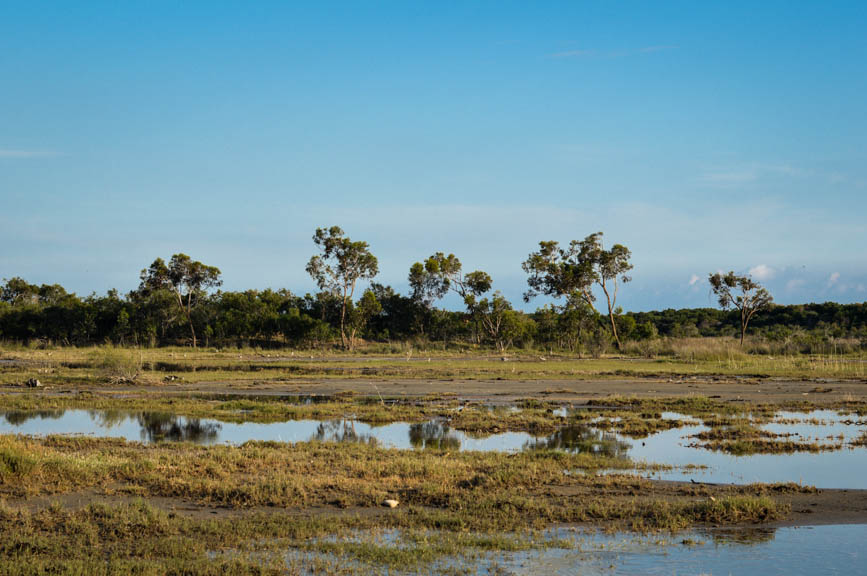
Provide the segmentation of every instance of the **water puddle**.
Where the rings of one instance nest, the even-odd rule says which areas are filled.
[[[450,538],[448,534],[434,532],[407,534],[394,530],[352,534],[344,537],[325,539],[326,545],[318,549],[315,544],[306,550],[290,548],[284,555],[284,560],[294,573],[308,574],[319,573],[314,566],[327,565],[335,569],[357,573],[409,574],[414,573],[448,574],[512,575],[559,574],[605,575],[616,574],[668,575],[675,574],[727,574],[750,575],[781,574],[866,574],[863,542],[867,541],[867,525],[829,525],[812,527],[694,531],[670,535],[610,534],[597,531],[564,527],[549,530],[530,539],[517,551],[493,551],[469,547],[456,554],[447,554],[426,565],[402,568],[391,568],[371,561],[372,557],[389,558],[388,550],[411,552],[419,543],[429,551]],[[352,544],[367,544],[363,548]]]
[[[318,420],[301,420],[271,423],[234,423],[149,412],[135,413],[115,411],[68,410],[64,411],[7,412],[0,416],[0,434],[12,433],[37,436],[57,434],[66,434],[116,438],[150,443],[165,441],[186,441],[201,444],[240,444],[252,440],[294,443],[312,441],[347,442],[370,442],[386,448],[409,449],[428,449],[494,452],[515,452],[527,449],[557,449],[578,452],[590,451],[610,455],[624,455],[627,447],[608,433],[597,431],[584,425],[565,427],[549,437],[536,437],[524,432],[508,432],[480,437],[452,429],[445,422],[433,421],[412,424],[401,422],[375,426],[350,419]]]
[[[694,447],[696,441],[693,437],[709,428],[701,424],[691,425],[659,432],[640,440],[617,437],[631,446],[627,454],[632,460],[670,465],[672,469],[653,471],[653,478],[684,481],[693,480],[715,483],[793,482],[824,488],[836,488],[867,489],[867,448],[849,446],[867,427],[862,424],[845,424],[853,418],[833,411],[816,411],[809,413],[779,412],[773,422],[759,427],[778,434],[791,434],[800,441],[816,441],[843,445],[839,450],[818,452],[802,452],[737,456]],[[701,469],[688,469],[692,465]]]
[[[717,483],[792,482],[824,488],[867,489],[867,447],[854,447],[850,444],[867,429],[867,422],[830,411],[816,411],[809,413],[778,413],[772,423],[761,425],[762,429],[804,441],[818,441],[843,447],[833,451],[735,456],[696,447],[695,435],[709,428],[678,414],[666,413],[665,419],[685,419],[689,422],[683,427],[657,432],[638,441],[617,433],[601,431],[588,424],[570,424],[545,437],[521,432],[507,432],[480,437],[450,428],[447,422],[436,420],[414,424],[399,422],[376,426],[350,419],[288,421],[273,423],[237,423],[148,412],[67,410],[32,412],[6,412],[0,416],[0,434],[46,435],[53,434],[71,434],[118,438],[149,443],[169,441],[183,441],[201,444],[240,444],[252,440],[294,443],[311,441],[372,443],[385,448],[455,451],[514,452],[526,450],[556,450],[628,459],[637,463],[660,464],[666,467],[652,469],[645,473],[657,479]]]
[[[717,534],[702,532],[679,534],[675,537],[608,535],[596,532],[580,532],[574,538],[574,548],[551,548],[543,550],[493,555],[480,564],[477,574],[630,574],[659,575],[684,574],[736,574],[740,575],[791,574],[865,574],[864,554],[861,548],[867,536],[867,525],[843,525],[783,529],[753,533],[739,531]]]

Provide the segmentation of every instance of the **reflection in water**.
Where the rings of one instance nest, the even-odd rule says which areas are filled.
[[[114,410],[90,410],[88,413],[92,421],[101,427],[110,429],[120,426],[132,416],[128,411]]]
[[[609,576],[616,574],[666,575],[675,574],[727,574],[750,575],[779,574],[793,575],[832,574],[865,574],[863,544],[867,537],[867,525],[832,525],[828,526],[779,528],[776,532],[767,529],[758,540],[745,535],[748,530],[727,539],[716,531],[688,531],[671,534],[660,533],[651,535],[602,531],[565,526],[543,531],[533,537],[534,543],[551,542],[550,546],[517,547],[513,550],[474,550],[435,560],[426,572],[449,574],[507,574],[517,576],[535,576],[539,574],[581,574],[587,576]],[[420,533],[391,529],[356,530],[340,536],[341,540],[370,545],[393,551],[413,549],[422,537],[425,542],[438,542],[441,534],[434,529]],[[292,566],[326,565],[348,573],[369,573],[372,567],[360,556],[308,551],[295,548],[286,552],[286,562]],[[502,538],[520,540],[520,535],[505,533]],[[321,541],[334,541],[332,536]]]
[[[3,414],[4,419],[12,426],[17,426],[23,424],[28,421],[34,419],[49,419],[56,420],[62,417],[65,412],[64,410],[44,410],[40,411],[8,411]]]
[[[451,432],[449,427],[437,421],[429,421],[429,422],[413,424],[409,426],[409,437],[411,445],[415,448],[439,450],[459,450],[461,445],[460,439],[456,435]]]
[[[628,443],[619,440],[614,434],[594,429],[584,424],[575,424],[561,428],[547,438],[532,440],[525,444],[525,449],[534,450],[561,450],[574,453],[587,453],[615,458],[625,458],[630,447]]]
[[[395,422],[375,428],[363,422],[341,419],[328,421],[304,420],[265,423],[247,422],[222,422],[210,419],[195,420],[178,415],[99,410],[89,411],[72,409],[66,410],[0,412],[0,434],[18,434],[40,436],[55,434],[78,434],[150,442],[180,441],[239,445],[249,441],[304,442],[313,440],[335,442],[376,442],[377,446],[406,450],[415,448],[448,451],[515,452],[522,450],[556,450],[615,458],[627,457],[634,461],[670,465],[670,469],[649,469],[645,473],[661,479],[687,481],[694,479],[710,482],[744,483],[757,482],[796,482],[821,488],[867,488],[867,448],[860,447],[832,452],[784,454],[762,454],[740,458],[690,447],[685,438],[707,429],[698,424],[658,432],[638,441],[595,429],[592,424],[566,426],[547,437],[537,437],[525,432],[507,432],[481,437],[475,437],[449,427],[446,421],[418,423]],[[800,438],[824,438],[832,434],[848,444],[865,432],[865,424],[846,424],[850,416],[825,411],[802,414],[777,413],[778,422],[763,425],[763,429],[776,433],[798,433]],[[788,421],[796,417],[803,422],[793,424]],[[803,421],[816,418],[816,423]]]
[[[702,532],[706,536],[711,538],[715,543],[722,544],[731,544],[754,545],[761,544],[773,541],[775,537],[776,529],[772,527],[758,527],[754,528],[717,528]]]
[[[176,416],[171,414],[146,412],[136,416],[141,428],[141,439],[150,442],[161,442],[165,441],[178,442],[210,443],[216,441],[221,425],[215,422],[203,422],[198,419],[189,419]]]
[[[319,422],[315,433],[311,440],[319,441],[332,442],[367,443],[373,445],[377,445],[377,439],[370,435],[358,433],[355,428],[355,421],[351,420],[346,420],[336,419],[334,420]]]

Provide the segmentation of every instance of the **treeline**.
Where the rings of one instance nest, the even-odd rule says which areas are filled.
[[[581,303],[562,307],[549,305],[528,313],[516,310],[499,294],[485,300],[484,308],[477,302],[466,311],[440,310],[424,299],[398,293],[390,287],[375,283],[356,302],[349,301],[344,311],[342,295],[328,290],[298,297],[287,290],[261,290],[200,292],[188,302],[184,291],[180,307],[177,294],[166,286],[144,285],[124,296],[113,290],[104,295],[76,296],[59,285],[34,285],[15,277],[0,285],[0,340],[24,343],[40,342],[67,345],[118,344],[150,347],[191,344],[191,327],[201,343],[208,346],[325,347],[341,344],[341,315],[346,333],[369,342],[410,342],[418,346],[487,346],[498,349],[531,348],[593,354],[613,349],[614,343],[608,317]],[[755,317],[751,325],[752,338],[785,343],[794,351],[827,350],[826,343],[835,340],[855,341],[867,349],[867,304],[825,304],[773,305]],[[703,308],[614,314],[619,337],[625,342],[643,342],[665,337],[738,336],[740,324],[738,311]]]
[[[604,248],[601,231],[562,246],[557,241],[542,241],[521,265],[528,276],[525,303],[542,294],[555,302],[530,313],[519,312],[494,286],[492,277],[482,269],[466,272],[455,254],[436,253],[409,268],[409,296],[372,281],[378,274],[378,261],[365,241],[352,241],[340,227],[318,228],[312,239],[317,250],[305,268],[321,291],[301,297],[284,290],[222,292],[221,270],[177,253],[167,263],[160,257],[140,273],[140,287],[123,296],[116,291],[80,298],[56,284],[36,286],[16,277],[5,281],[0,290],[0,339],[29,343],[35,340],[71,345],[109,343],[150,347],[183,344],[314,347],[337,345],[352,351],[360,340],[448,346],[489,346],[502,351],[514,347],[601,354],[613,346],[622,351],[625,343],[652,341],[661,337],[728,336],[738,333],[742,347],[748,325],[763,338],[783,343],[785,351],[812,351],[830,341],[845,340],[848,348],[867,342],[867,313],[864,305],[773,306],[771,294],[751,278],[733,272],[710,274],[708,279],[722,309],[673,310],[645,313],[623,313],[617,303],[619,288],[631,281],[631,251],[620,243]],[[450,293],[463,299],[464,311],[441,310],[434,304]],[[358,297],[355,291],[360,280],[371,283]],[[604,295],[604,307],[597,307],[596,293]]]

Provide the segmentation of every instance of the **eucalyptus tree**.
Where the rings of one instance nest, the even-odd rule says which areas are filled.
[[[627,274],[633,267],[630,261],[631,253],[627,247],[617,243],[606,251],[602,242],[603,232],[597,232],[580,241],[572,240],[567,248],[561,248],[557,241],[541,241],[539,251],[531,253],[521,267],[529,274],[528,283],[530,288],[523,297],[527,302],[540,293],[556,298],[566,297],[570,304],[583,302],[595,311],[594,285],[601,288],[605,296],[612,333],[619,350],[622,346],[618,334],[615,319],[619,283],[628,283],[631,279]]]
[[[382,306],[371,289],[367,289],[356,304],[349,303],[347,314],[347,323],[349,343],[350,350],[355,348],[357,334],[363,331],[373,317],[379,315],[382,311]]]
[[[351,340],[347,335],[346,326],[347,306],[351,304],[356,285],[359,280],[374,278],[378,272],[378,260],[370,251],[368,243],[363,241],[353,242],[339,226],[333,226],[329,228],[317,228],[312,240],[320,250],[320,254],[312,256],[305,269],[315,281],[321,290],[327,290],[341,298],[340,326],[342,346],[347,349],[351,347]]]
[[[478,320],[488,332],[491,311],[499,313],[502,308],[501,295],[493,307],[494,301],[485,299],[481,302],[477,299],[492,289],[492,279],[487,273],[480,270],[464,273],[460,260],[453,254],[445,255],[441,251],[426,259],[424,263],[416,262],[410,267],[409,280],[414,300],[428,307],[451,291],[461,297],[469,315]]]
[[[768,308],[772,304],[773,299],[769,291],[747,275],[736,275],[733,270],[725,274],[719,272],[709,275],[709,280],[713,293],[717,296],[720,307],[724,310],[737,309],[739,314],[741,332],[739,345],[743,346],[748,325],[751,320],[760,310]]]
[[[504,352],[506,345],[505,331],[505,326],[508,320],[508,315],[513,312],[511,304],[508,301],[499,291],[495,291],[490,298],[484,298],[475,305],[475,315],[486,334],[491,340],[499,351]]]
[[[442,298],[450,291],[459,295],[463,300],[467,308],[471,313],[475,306],[477,298],[490,290],[492,286],[491,276],[482,271],[475,271],[464,274],[460,260],[453,253],[446,256],[441,251],[426,259],[424,263],[417,262],[412,265],[409,275],[409,280],[414,300],[430,305],[434,301]]]
[[[186,319],[190,329],[193,348],[197,347],[197,339],[192,314],[193,310],[207,294],[208,289],[219,287],[222,283],[220,270],[216,267],[206,265],[198,261],[194,261],[186,254],[180,253],[172,256],[167,266],[162,258],[157,258],[148,268],[141,271],[140,278],[141,282],[138,290],[139,294],[146,297],[155,292],[164,291],[171,293],[179,310]]]

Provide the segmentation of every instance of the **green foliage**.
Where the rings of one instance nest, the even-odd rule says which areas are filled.
[[[556,241],[542,241],[538,252],[531,253],[521,267],[529,274],[528,283],[530,288],[523,297],[527,302],[540,293],[557,298],[565,297],[572,302],[581,301],[594,309],[595,296],[592,291],[594,286],[600,287],[606,298],[611,331],[619,349],[621,344],[615,319],[618,290],[618,282],[627,283],[632,279],[626,274],[634,267],[629,261],[632,253],[624,245],[616,244],[606,251],[602,243],[602,231],[589,235],[583,241],[573,240],[567,248],[560,248]]]
[[[133,350],[121,349],[109,347],[93,352],[93,362],[104,379],[114,382],[132,382],[137,378],[142,368],[140,360]]]
[[[417,262],[413,264],[410,270],[409,279],[413,297],[416,301],[431,305],[433,301],[443,298],[449,291],[453,291],[461,297],[471,313],[478,297],[490,291],[492,286],[492,279],[487,273],[478,270],[464,274],[460,260],[453,253],[446,256],[440,251],[425,260],[424,264]]]
[[[867,344],[867,304],[810,304],[790,306],[773,306],[768,292],[751,279],[730,273],[710,276],[723,310],[706,308],[623,313],[616,305],[618,283],[628,281],[630,251],[619,244],[604,250],[599,232],[562,248],[555,242],[544,242],[523,264],[530,277],[527,298],[540,294],[563,298],[561,306],[548,305],[529,315],[514,309],[501,293],[492,291],[491,276],[480,270],[465,273],[457,256],[438,252],[410,267],[410,295],[401,295],[389,286],[373,283],[357,302],[353,297],[356,281],[371,278],[379,269],[365,242],[352,242],[339,227],[317,230],[314,241],[321,251],[307,266],[322,291],[298,297],[287,290],[212,291],[220,285],[220,270],[176,253],[168,263],[158,258],[142,274],[138,289],[124,296],[113,290],[104,295],[76,296],[57,284],[36,285],[16,276],[0,285],[0,339],[32,346],[111,344],[144,347],[177,345],[204,335],[207,345],[266,347],[333,347],[338,336],[345,348],[354,348],[359,339],[384,342],[389,346],[464,348],[485,345],[502,351],[513,346],[600,356],[614,344],[633,343],[628,349],[644,357],[652,354],[679,355],[683,344],[672,343],[670,338],[689,339],[690,356],[720,356],[719,350],[697,350],[692,338],[744,336],[748,323],[752,336],[744,352],[771,355],[808,353],[834,356],[862,351]],[[438,310],[433,304],[451,291],[464,299],[465,311]],[[608,295],[608,319],[596,312],[594,291]],[[723,360],[732,359],[732,351],[726,348]]]
[[[740,315],[741,336],[740,341],[743,346],[747,328],[754,315],[761,310],[769,307],[773,303],[773,298],[767,290],[748,276],[739,276],[732,271],[727,274],[717,273],[709,275],[709,281],[714,293],[718,298],[720,306],[723,310],[736,309]]]
[[[352,336],[347,334],[346,325],[347,308],[351,305],[356,285],[359,280],[371,279],[378,274],[378,260],[370,251],[367,242],[352,242],[337,225],[326,229],[319,227],[313,237],[314,243],[322,254],[312,256],[306,268],[309,275],[314,279],[321,290],[328,291],[341,298],[340,333],[344,348],[352,348]]]
[[[356,343],[356,338],[359,333],[364,330],[371,318],[381,313],[382,309],[382,305],[376,298],[374,292],[370,290],[366,290],[361,298],[356,305],[349,304],[346,323],[349,334],[349,348],[354,350]]]
[[[142,270],[140,276],[141,281],[138,292],[141,297],[147,298],[155,293],[162,294],[170,293],[176,302],[179,310],[186,318],[191,332],[193,348],[197,347],[197,340],[193,316],[193,310],[206,296],[208,290],[220,286],[222,282],[219,269],[193,260],[185,254],[174,254],[167,266],[161,258],[157,258],[148,269]]]

